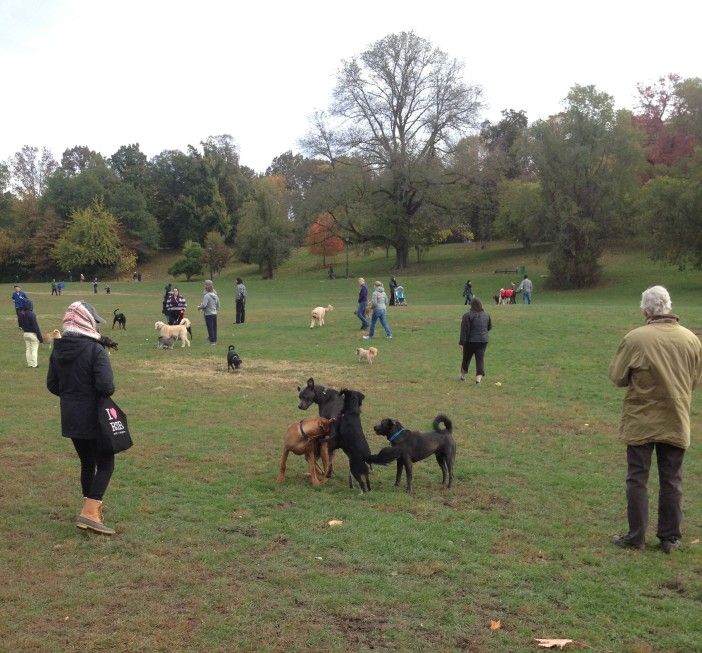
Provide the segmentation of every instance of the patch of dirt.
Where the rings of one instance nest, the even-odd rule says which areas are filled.
[[[369,614],[360,616],[350,615],[334,615],[332,618],[340,632],[341,632],[350,646],[350,650],[358,650],[362,648],[367,648],[371,649],[379,647],[389,650],[388,646],[388,642],[384,641],[384,632],[388,622],[387,618],[380,615]]]

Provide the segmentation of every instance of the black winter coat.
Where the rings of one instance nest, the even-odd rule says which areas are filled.
[[[47,379],[47,387],[50,392],[60,397],[62,436],[78,439],[96,439],[99,430],[97,410],[97,397],[111,396],[115,391],[112,369],[105,349],[98,341],[86,336],[68,334],[54,341],[54,347],[50,358]]]

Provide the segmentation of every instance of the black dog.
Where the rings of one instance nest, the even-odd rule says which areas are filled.
[[[379,435],[385,436],[392,445],[384,448],[377,454],[367,457],[366,461],[385,465],[396,459],[397,463],[397,471],[395,485],[399,487],[403,466],[406,472],[406,489],[407,493],[412,493],[412,466],[414,462],[418,462],[433,454],[442,470],[442,484],[450,489],[452,482],[456,448],[455,441],[452,434],[452,422],[446,415],[437,415],[433,422],[433,432],[423,433],[411,431],[403,427],[398,420],[386,418],[374,426],[374,431]],[[441,422],[446,427],[442,430],[438,429]]]
[[[349,487],[353,488],[353,478],[357,481],[363,493],[371,490],[368,476],[369,468],[366,461],[370,456],[370,448],[363,432],[360,417],[360,407],[365,396],[361,392],[345,389],[341,389],[338,394],[343,398],[343,406],[341,414],[336,423],[333,431],[328,440],[328,444],[330,456],[335,449],[340,448],[345,452],[349,459],[350,472],[349,477]]]
[[[238,370],[242,362],[240,356],[236,353],[234,345],[230,345],[228,349],[227,358],[228,371],[233,369]]]
[[[118,309],[113,310],[114,316],[112,328],[113,330],[116,324],[123,329],[126,330],[126,317],[124,313],[118,312],[120,310]]]

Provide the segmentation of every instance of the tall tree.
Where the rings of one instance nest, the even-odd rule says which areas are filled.
[[[109,159],[109,165],[122,181],[129,183],[135,188],[145,193],[149,180],[148,159],[140,150],[139,143],[129,145],[121,146]]]
[[[343,62],[337,80],[331,113],[339,122],[338,129],[332,126],[318,113],[312,133],[303,142],[313,156],[326,157],[333,165],[340,151],[357,157],[378,174],[378,193],[386,204],[387,244],[395,247],[397,268],[406,268],[414,230],[424,218],[422,208],[432,202],[439,208],[443,203],[440,196],[448,178],[441,174],[441,158],[450,151],[458,138],[474,125],[479,105],[480,90],[463,82],[463,65],[413,32],[404,32],[384,37],[358,56]],[[359,239],[367,236],[359,232]]]
[[[22,199],[36,200],[41,197],[46,187],[49,178],[58,166],[50,151],[45,146],[40,150],[36,147],[25,145],[22,149],[14,154],[10,161],[13,191]]]
[[[289,257],[293,243],[293,233],[292,226],[288,218],[285,196],[285,179],[281,176],[257,178],[253,183],[251,195],[242,208],[236,236],[236,248],[239,256],[243,261],[257,263],[264,278],[273,278],[274,271]]]
[[[310,253],[322,256],[322,264],[326,266],[326,257],[334,255],[344,250],[344,241],[336,234],[336,222],[331,214],[326,213],[320,213],[307,229],[306,244]]]
[[[615,112],[613,97],[590,86],[575,85],[567,95],[565,111],[545,121],[539,121],[532,126],[534,160],[556,238],[549,260],[550,282],[554,287],[571,288],[587,287],[597,283],[600,273],[599,261],[605,237],[620,234],[630,208],[627,204],[638,188],[643,155],[639,134],[632,125],[631,113],[624,111]]]
[[[62,155],[61,162],[61,169],[70,175],[74,175],[87,169],[90,164],[98,157],[102,160],[102,156],[97,153],[86,146],[75,146],[65,150]]]
[[[223,235],[215,231],[211,231],[206,235],[203,250],[203,263],[209,270],[211,280],[215,274],[220,274],[232,257],[233,253],[226,243]]]

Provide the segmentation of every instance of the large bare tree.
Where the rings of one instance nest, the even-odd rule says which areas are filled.
[[[384,37],[358,56],[342,62],[328,119],[322,114],[316,114],[311,134],[301,143],[313,156],[326,157],[336,167],[341,164],[340,153],[363,161],[377,182],[376,193],[384,198],[383,225],[356,222],[351,214],[343,227],[359,240],[378,240],[395,248],[397,268],[407,266],[408,253],[418,228],[441,208],[441,190],[450,179],[444,173],[443,158],[469,129],[475,126],[479,106],[480,89],[465,82],[461,63],[413,32],[403,32]]]

